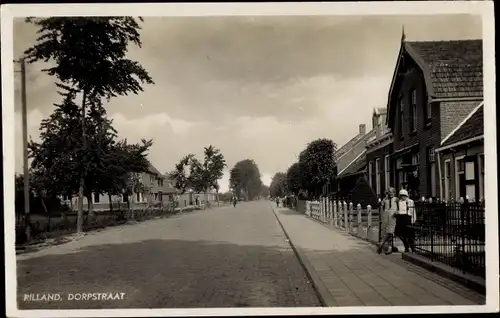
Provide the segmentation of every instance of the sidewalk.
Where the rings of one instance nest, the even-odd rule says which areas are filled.
[[[272,207],[274,211],[313,282],[316,290],[325,306],[419,306],[442,305],[480,305],[485,304],[484,297],[453,282],[402,260],[400,252],[389,255],[377,255],[374,246],[339,230],[329,227],[311,219],[298,212],[283,208]]]

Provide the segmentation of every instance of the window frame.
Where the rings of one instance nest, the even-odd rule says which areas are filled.
[[[410,97],[410,133],[413,133],[417,131],[417,124],[418,126],[417,117],[418,117],[417,112],[417,91],[415,88],[411,90]]]
[[[463,155],[455,157],[454,162],[454,184],[455,196],[454,194],[455,199],[459,199],[460,193],[460,181],[459,183],[460,174],[465,174],[465,155]],[[459,165],[459,161],[462,161],[464,165],[464,169],[462,170],[458,170],[460,169]]]
[[[375,161],[375,178],[376,192],[377,196],[380,196],[381,192],[381,175],[380,162],[380,158],[376,158]]]

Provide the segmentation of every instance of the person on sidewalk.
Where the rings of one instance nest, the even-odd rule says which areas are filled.
[[[396,224],[396,220],[394,216],[397,211],[397,199],[395,196],[396,190],[391,186],[387,191],[384,199],[382,203],[383,209],[381,230],[383,235],[383,238],[379,245],[377,249],[377,253],[380,254],[384,249],[386,244],[390,244],[385,254],[392,254],[392,245]]]
[[[396,219],[395,236],[399,237],[403,243],[405,252],[409,252],[411,248],[412,253],[415,249],[415,232],[412,227],[416,220],[415,208],[414,201],[409,198],[407,190],[403,189],[399,191],[398,209],[395,215]]]

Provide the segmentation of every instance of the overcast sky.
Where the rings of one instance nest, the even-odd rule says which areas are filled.
[[[149,155],[151,162],[163,173],[171,170],[183,155],[191,152],[201,157],[204,146],[213,145],[222,150],[230,169],[237,161],[249,158],[254,159],[263,175],[263,182],[269,185],[271,176],[277,171],[285,171],[308,142],[318,138],[330,138],[340,147],[357,133],[359,124],[364,123],[371,129],[371,112],[374,107],[385,107],[389,87],[399,48],[403,23],[408,41],[481,38],[481,17],[461,15],[431,15],[406,17],[384,16],[351,17],[315,16],[287,17],[186,17],[146,18],[141,33],[143,48],[130,47],[129,57],[140,62],[149,72],[156,84],[145,87],[145,91],[139,95],[116,98],[106,107],[120,136],[136,142],[143,138],[154,138],[154,144]],[[52,78],[40,72],[43,65],[28,65],[28,133],[35,139],[39,138],[39,122],[53,111],[53,103],[60,101]],[[14,53],[16,57],[34,42],[36,36],[34,27],[16,19],[14,26]],[[16,76],[16,172],[22,172],[22,157],[19,80]],[[220,184],[222,192],[228,189],[228,170]]]

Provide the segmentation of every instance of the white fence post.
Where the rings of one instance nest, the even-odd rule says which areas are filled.
[[[372,238],[373,234],[372,227],[372,210],[371,205],[368,205],[367,208],[367,238],[369,241],[373,241]]]
[[[324,197],[322,198],[321,199],[321,207],[322,211],[321,216],[321,222],[323,222],[324,223],[326,219],[326,202]]]
[[[342,223],[345,230],[348,231],[348,209],[347,202],[343,201],[342,207],[343,209],[343,221]]]
[[[337,200],[333,200],[333,225],[336,227],[338,227],[338,202]]]
[[[362,217],[361,212],[362,214],[361,205],[362,204],[357,204],[357,235],[360,236],[361,236],[362,230],[363,232],[361,221],[362,221]]]
[[[350,202],[349,205],[349,209],[348,214],[349,218],[348,225],[349,223],[348,229],[349,233],[352,233],[353,226],[353,222],[354,206],[352,202]]]

